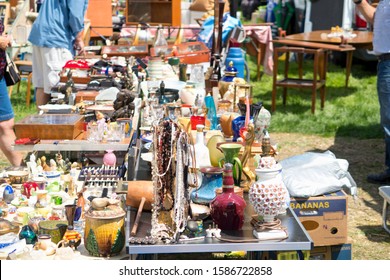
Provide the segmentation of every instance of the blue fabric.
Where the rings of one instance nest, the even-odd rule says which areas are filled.
[[[0,121],[5,121],[14,118],[14,114],[9,96],[8,97],[8,92],[6,84],[4,78],[1,78],[0,83],[0,105],[1,103],[0,110]]]
[[[37,18],[34,22],[28,39],[32,44],[40,47],[57,48],[66,48],[74,54],[73,44],[77,34],[83,30],[84,26],[84,15],[88,5],[88,0],[48,0],[43,2]]]
[[[198,36],[198,40],[204,42],[207,46],[207,47],[211,49],[212,47],[212,37],[214,26],[214,16],[209,16],[204,22],[202,26],[202,29]],[[242,26],[241,22],[237,18],[231,17],[229,13],[225,13],[223,17],[222,36],[222,44],[225,45],[227,41],[229,35],[232,30],[237,26]]]
[[[381,124],[384,130],[385,136],[385,163],[387,167],[387,171],[390,175],[390,60],[379,61],[378,65],[377,88],[380,107],[380,118]]]

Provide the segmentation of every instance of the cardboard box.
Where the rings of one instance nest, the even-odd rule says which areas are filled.
[[[352,244],[348,243],[346,244],[327,246],[318,246],[309,251],[309,250],[302,251],[303,256],[299,257],[297,251],[273,251],[261,252],[261,260],[298,260],[303,257],[304,260],[352,260]]]
[[[342,244],[346,243],[348,238],[347,223],[347,210],[348,206],[347,201],[348,196],[342,191],[314,197],[304,198],[291,198],[290,206],[297,216],[313,240],[315,246],[322,246]]]
[[[309,259],[312,260],[352,260],[352,244],[348,243],[345,244],[328,246],[323,246],[315,247],[310,251],[310,255]]]

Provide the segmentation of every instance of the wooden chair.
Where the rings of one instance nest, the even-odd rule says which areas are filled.
[[[32,61],[28,60],[14,60],[15,65],[17,66],[20,73],[21,79],[26,78],[27,78],[26,103],[27,108],[28,107],[30,106],[31,96],[32,73]],[[12,94],[13,88],[13,86],[9,86],[11,87],[8,87],[8,92],[10,99]],[[20,89],[20,81],[17,85],[17,93],[19,93]]]
[[[317,90],[320,90],[321,105],[321,109],[323,109],[325,104],[326,84],[327,55],[327,51],[323,49],[316,49],[282,46],[284,47],[278,47],[274,49],[274,60],[273,79],[272,102],[271,108],[272,112],[276,110],[276,101],[277,87],[283,88],[283,105],[286,105],[287,93],[288,88],[311,89],[312,94],[311,111],[314,115],[315,111]],[[312,79],[303,79],[303,62],[304,54],[313,55],[313,72]],[[299,78],[290,78],[289,75],[290,53],[297,53],[298,69]],[[277,79],[279,60],[279,55],[285,52],[285,61],[284,78],[280,80]]]

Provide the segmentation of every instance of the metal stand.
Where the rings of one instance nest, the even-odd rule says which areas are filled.
[[[379,187],[379,194],[384,198],[384,202],[383,206],[382,215],[383,226],[385,230],[389,233],[390,233],[390,229],[387,225],[387,219],[388,206],[390,203],[390,186],[381,186],[383,187]]]

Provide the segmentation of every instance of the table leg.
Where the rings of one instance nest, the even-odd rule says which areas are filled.
[[[345,87],[348,87],[349,79],[351,71],[352,62],[353,54],[353,50],[346,52],[346,76]]]
[[[385,198],[384,201],[382,213],[382,220],[384,229],[389,233],[390,233],[390,229],[387,225],[387,210],[389,203]]]

